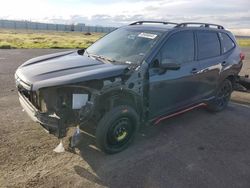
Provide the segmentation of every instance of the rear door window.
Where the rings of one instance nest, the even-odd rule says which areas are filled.
[[[220,44],[218,36],[216,32],[207,32],[199,31],[198,33],[197,31],[198,49],[198,60],[205,59],[218,56],[220,55]]]
[[[161,59],[172,59],[176,61],[181,64],[184,63],[189,62],[194,60],[194,39],[193,32],[191,31],[181,31],[183,32],[178,32],[172,35],[166,42],[166,43],[161,50]]]
[[[235,47],[235,43],[233,41],[227,34],[223,33],[219,33],[220,38],[222,46],[222,53],[225,53],[229,51]]]

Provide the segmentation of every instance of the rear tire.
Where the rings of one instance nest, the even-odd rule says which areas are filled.
[[[121,105],[113,108],[102,117],[98,124],[96,131],[96,139],[97,145],[102,151],[106,153],[111,154],[117,153],[125,149],[129,146],[133,140],[138,130],[139,124],[139,119],[138,115],[134,109],[129,106],[125,105]]]
[[[227,79],[223,81],[219,87],[216,93],[215,99],[212,100],[208,105],[208,110],[214,112],[218,112],[224,110],[228,105],[229,99],[230,101],[231,94],[233,90],[231,81]]]

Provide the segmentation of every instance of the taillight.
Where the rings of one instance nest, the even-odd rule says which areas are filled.
[[[240,59],[241,61],[245,59],[245,54],[241,52],[240,55]]]

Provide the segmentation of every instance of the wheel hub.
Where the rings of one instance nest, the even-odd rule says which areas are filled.
[[[119,128],[116,133],[116,140],[119,141],[120,141],[126,138],[127,134],[128,134],[126,129],[123,127],[121,128]]]
[[[131,135],[132,131],[132,126],[131,122],[127,117],[123,117],[115,122],[114,123],[111,127],[110,131],[108,135],[108,140],[111,145],[117,146],[125,144],[129,139]]]

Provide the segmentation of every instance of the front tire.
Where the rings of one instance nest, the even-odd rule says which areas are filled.
[[[224,80],[218,89],[216,93],[215,99],[212,100],[208,105],[208,109],[213,112],[218,112],[224,110],[228,105],[229,99],[230,101],[231,94],[233,90],[232,84],[230,80],[226,79],[227,80]]]
[[[125,105],[121,105],[113,108],[102,117],[98,124],[96,131],[96,141],[98,146],[102,151],[106,153],[111,154],[117,153],[127,148],[129,145],[133,140],[138,130],[139,124],[139,118],[135,110],[129,106]]]

